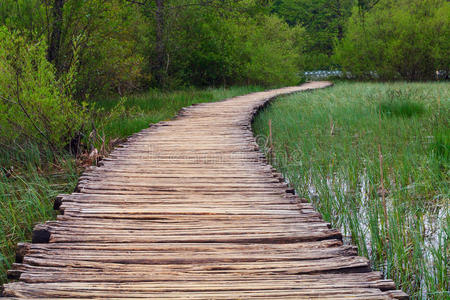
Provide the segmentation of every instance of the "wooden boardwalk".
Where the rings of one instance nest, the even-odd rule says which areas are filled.
[[[265,163],[261,153],[257,149],[250,125],[253,114],[266,102],[277,95],[328,86],[328,82],[316,82],[298,86],[247,95],[216,103],[201,104],[184,109],[175,120],[159,123],[132,136],[122,147],[115,149],[100,167],[92,167],[82,175],[76,193],[59,196],[54,206],[62,212],[58,219],[35,227],[32,244],[19,244],[16,263],[9,272],[9,277],[17,280],[4,285],[3,295],[9,297],[41,298],[76,298],[217,299],[397,299],[408,298],[403,292],[395,290],[393,281],[382,279],[380,273],[371,271],[367,259],[356,255],[355,247],[342,245],[341,232],[328,226],[310,204],[296,196],[275,170]]]

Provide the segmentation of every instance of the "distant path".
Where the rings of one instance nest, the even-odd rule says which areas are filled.
[[[255,143],[250,124],[253,114],[268,100],[279,95],[330,86],[329,82],[314,82],[300,86],[250,94],[215,103],[202,104],[186,108],[175,120],[159,123],[133,136],[121,147],[114,150],[102,166],[89,169],[82,176],[76,193],[61,196],[54,204],[63,214],[58,219],[36,227],[33,236],[33,244],[19,244],[17,260],[8,276],[20,280],[4,285],[4,295],[12,297],[84,298],[211,299],[310,299],[314,298],[327,299],[355,298],[360,299],[388,299],[407,297],[389,280],[382,280],[379,273],[370,271],[367,259],[356,255],[355,247],[342,245],[340,232],[329,227],[311,205],[294,195],[278,173],[265,162]]]

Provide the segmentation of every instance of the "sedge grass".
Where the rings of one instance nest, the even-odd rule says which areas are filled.
[[[255,133],[261,137],[269,135],[269,123],[271,123],[273,149],[265,149],[273,152],[273,164],[282,171],[300,195],[309,198],[325,219],[342,230],[350,242],[358,246],[360,254],[370,258],[373,268],[382,271],[386,277],[394,279],[399,288],[410,294],[413,299],[448,299],[449,243],[450,224],[449,207],[449,141],[450,83],[340,83],[331,88],[288,96],[276,100],[256,117],[253,124]],[[386,198],[383,204],[383,192]]]
[[[48,149],[44,149],[35,145],[28,145],[13,150],[11,149],[0,151],[2,166],[0,173],[0,283],[4,283],[6,279],[6,272],[10,267],[14,257],[16,244],[21,241],[29,241],[34,224],[54,219],[53,200],[57,194],[73,191],[77,178],[77,171],[73,158],[66,154],[59,154],[55,155]]]

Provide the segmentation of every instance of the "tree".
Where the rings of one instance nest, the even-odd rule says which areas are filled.
[[[78,0],[4,0],[0,5],[0,22],[29,36],[29,41],[39,41],[43,35],[48,43],[47,58],[55,66],[57,77],[62,76],[72,68],[74,60],[74,50],[78,53],[76,84],[76,98],[83,99],[116,92],[122,94],[150,86],[167,89],[193,85],[241,84],[247,82],[259,82],[267,85],[293,82],[298,69],[302,47],[311,43],[302,42],[308,35],[294,23],[290,28],[278,17],[270,14],[270,1],[263,0]],[[270,65],[262,58],[263,54],[272,57],[272,62],[279,61],[278,65]],[[288,71],[283,77],[279,65]],[[277,38],[284,44],[276,46]],[[260,42],[254,36],[265,37]],[[264,79],[256,70],[266,74]],[[280,31],[273,30],[272,26],[278,26]],[[270,31],[274,37],[267,35]]]
[[[47,57],[48,60],[54,64],[58,72],[62,71],[61,70],[60,61],[60,50],[61,38],[63,22],[63,16],[64,0],[54,0],[52,8],[53,22],[52,21],[50,32],[51,30]]]
[[[71,68],[74,61],[74,51],[78,52],[78,65],[76,85],[76,92],[77,98],[84,98],[91,96],[105,95],[112,92],[121,94],[141,86],[142,74],[142,51],[139,47],[143,34],[143,21],[139,10],[120,0],[92,0],[88,1],[80,0],[64,1],[63,12],[63,22],[57,26],[57,30],[60,34],[59,43],[57,42],[58,38],[53,39],[49,38],[49,45],[53,42],[57,47],[56,60],[51,60],[57,69],[59,74],[64,74]],[[49,46],[49,51],[53,51],[54,47]],[[51,19],[50,24],[56,24]]]
[[[355,2],[354,0],[277,0],[273,6],[273,11],[279,15],[291,25],[301,25],[307,30],[306,43],[303,52],[305,58],[303,69],[313,69],[330,68],[332,64],[329,58],[333,52],[335,39],[341,40],[344,35],[344,29],[347,21],[351,14],[351,10]]]
[[[126,0],[130,3],[141,6],[144,15],[150,19],[150,23],[154,29],[148,30],[154,34],[150,40],[154,43],[148,47],[151,52],[149,56],[149,65],[151,73],[154,75],[154,84],[159,87],[166,88],[168,87],[169,70],[171,62],[168,46],[172,36],[177,33],[172,29],[180,25],[179,19],[183,19],[182,15],[190,14],[193,9],[203,12],[213,9],[222,13],[218,18],[223,18],[234,10],[237,10],[245,8],[249,9],[254,7],[255,3],[245,3],[241,5],[242,0],[195,0],[191,1],[181,0],[143,0],[139,1],[131,0]],[[261,3],[259,2],[261,8]]]
[[[361,17],[359,10],[354,10],[345,38],[337,45],[335,58],[345,70],[349,71],[355,76],[361,78],[372,78],[375,71],[378,78],[386,80],[398,79],[419,80],[434,79],[436,70],[448,70],[450,63],[448,54],[449,44],[450,22],[448,18],[450,14],[450,3],[444,0],[402,0],[398,1],[386,0],[381,0]]]
[[[164,29],[165,22],[164,18],[165,10],[165,0],[155,0],[156,4],[155,18],[156,22],[156,63],[153,70],[156,75],[156,79],[160,84],[161,86],[165,86],[165,80],[166,75],[164,69],[166,53],[165,39],[164,34],[165,30]]]
[[[358,0],[357,3],[359,9],[365,12],[369,11],[381,0]]]

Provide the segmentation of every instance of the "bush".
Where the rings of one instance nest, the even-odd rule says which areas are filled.
[[[47,144],[55,150],[67,145],[75,134],[80,130],[84,117],[82,109],[74,103],[65,91],[69,91],[71,86],[70,81],[73,77],[71,72],[60,81],[56,81],[54,68],[46,59],[46,43],[41,39],[36,43],[30,43],[20,34],[8,31],[5,27],[0,27],[0,142],[6,144],[18,144],[34,142]]]

